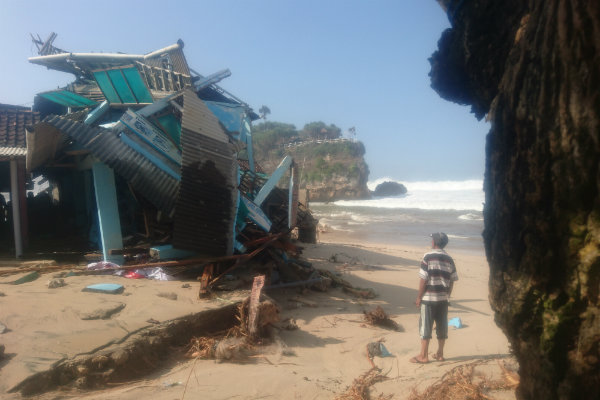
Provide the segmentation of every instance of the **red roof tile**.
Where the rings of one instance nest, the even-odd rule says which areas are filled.
[[[0,104],[0,147],[26,148],[25,133],[25,128],[40,122],[40,116],[38,112],[33,112],[30,110],[22,107]]]

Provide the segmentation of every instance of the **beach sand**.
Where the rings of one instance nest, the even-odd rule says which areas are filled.
[[[212,360],[189,360],[179,356],[182,349],[173,349],[174,358],[157,366],[155,371],[141,379],[111,388],[90,392],[62,391],[59,398],[112,399],[181,399],[184,394],[186,399],[332,399],[341,394],[361,375],[371,368],[366,355],[366,344],[382,339],[392,357],[375,357],[373,361],[388,379],[371,387],[372,399],[380,393],[394,395],[393,399],[407,399],[413,390],[422,391],[454,367],[480,360],[488,365],[480,371],[494,379],[499,373],[498,360],[513,363],[507,340],[494,322],[488,299],[488,269],[484,254],[447,247],[457,264],[459,278],[452,296],[449,317],[460,317],[464,326],[460,329],[450,329],[443,362],[433,361],[427,364],[412,364],[408,360],[419,352],[418,311],[414,304],[418,282],[418,266],[423,253],[428,250],[426,242],[422,248],[372,243],[341,243],[342,237],[330,233],[321,235],[319,245],[305,245],[303,255],[317,267],[340,273],[341,277],[357,287],[374,289],[378,297],[369,300],[356,298],[335,287],[325,292],[310,291],[300,294],[297,289],[280,289],[267,292],[282,308],[282,318],[295,318],[299,329],[278,332],[279,340],[263,348],[261,354],[248,363],[216,362]],[[33,371],[40,371],[59,360],[100,348],[146,326],[149,318],[163,321],[238,300],[248,295],[247,291],[225,294],[211,300],[197,300],[198,282],[191,282],[192,288],[182,288],[182,282],[161,282],[102,276],[102,282],[122,283],[126,288],[124,295],[99,295],[81,292],[82,286],[99,281],[99,276],[69,277],[64,288],[48,289],[45,284],[52,274],[46,274],[36,281],[18,285],[0,285],[0,319],[10,330],[0,336],[0,343],[5,345],[8,357],[0,362],[0,398],[17,399],[21,395],[4,393]],[[403,327],[404,331],[396,332],[365,324],[362,312],[371,310],[380,305],[392,319]],[[83,321],[80,315],[101,307],[111,307],[114,303],[126,304],[124,309],[107,320]],[[492,399],[514,399],[514,390],[503,390],[488,394]],[[160,291],[178,294],[176,301],[159,296]],[[37,397],[56,398],[58,392],[51,392]],[[430,353],[436,352],[437,346],[435,338],[430,345]],[[299,296],[306,301],[309,305],[293,300]],[[340,262],[329,262],[334,254]],[[7,281],[17,278],[12,276],[1,279]]]

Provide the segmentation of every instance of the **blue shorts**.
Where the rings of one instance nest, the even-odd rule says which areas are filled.
[[[425,304],[421,303],[419,326],[419,333],[422,339],[431,339],[432,335],[433,324],[435,321],[437,339],[447,339],[448,335],[448,302],[444,301],[442,302],[436,302]]]

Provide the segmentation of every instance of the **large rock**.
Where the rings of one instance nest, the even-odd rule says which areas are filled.
[[[484,239],[490,270],[490,299],[498,323],[508,337],[520,365],[521,383],[516,395],[522,399],[585,399],[600,398],[600,111],[600,2],[585,0],[509,0],[501,2],[490,0],[455,1],[438,0],[447,10],[453,27],[442,34],[438,50],[432,57],[432,85],[443,98],[469,105],[479,118],[487,114],[491,122],[486,148]]]
[[[392,181],[386,181],[377,185],[374,191],[370,192],[373,196],[384,197],[395,196],[402,195],[407,193],[406,187],[402,184]]]

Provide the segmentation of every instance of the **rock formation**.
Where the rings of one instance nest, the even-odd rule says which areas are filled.
[[[516,395],[522,399],[583,399],[600,398],[600,118],[600,2],[587,0],[502,0],[438,0],[448,14],[452,27],[443,33],[431,62],[432,87],[444,98],[462,104],[470,104],[478,119],[487,114],[492,126],[487,138],[485,184],[486,197],[484,241],[490,268],[490,299],[497,321],[508,337],[520,365],[521,383]]]
[[[371,192],[372,195],[381,197],[394,196],[402,195],[407,193],[406,187],[402,184],[396,182],[390,181],[386,181],[377,185],[374,191]]]

